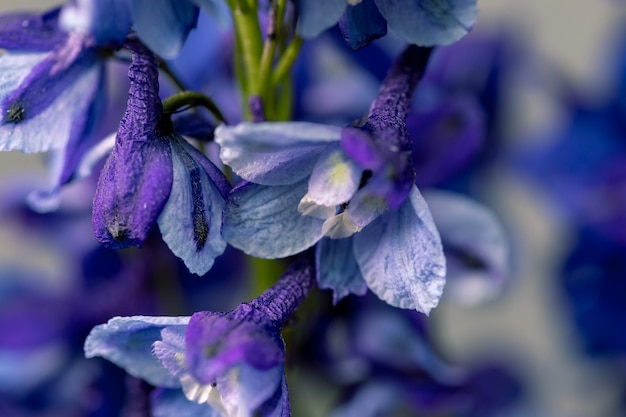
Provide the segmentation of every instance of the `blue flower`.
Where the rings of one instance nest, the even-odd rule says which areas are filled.
[[[413,183],[414,175],[411,163],[411,144],[404,122],[413,90],[424,69],[430,51],[413,46],[408,48],[392,68],[371,108],[368,120],[362,126],[345,128],[307,123],[275,123],[241,124],[234,127],[220,126],[216,132],[216,140],[221,146],[221,159],[246,181],[232,191],[225,210],[223,232],[228,242],[254,256],[266,258],[278,258],[295,254],[317,243],[318,279],[321,287],[332,288],[337,299],[349,293],[363,294],[367,287],[391,305],[415,309],[427,313],[437,304],[445,281],[445,263],[441,242],[426,203]]]
[[[167,115],[163,115],[161,102],[158,96],[158,76],[156,59],[152,53],[138,41],[127,41],[133,55],[133,61],[129,69],[130,87],[127,109],[117,134],[115,146],[100,175],[94,199],[93,214],[94,234],[99,241],[112,248],[122,248],[130,246],[140,246],[157,222],[164,240],[174,254],[181,258],[192,272],[202,275],[210,269],[216,257],[224,251],[226,244],[220,233],[224,198],[230,187],[222,173],[211,162],[173,130],[172,124]]]
[[[387,25],[401,38],[407,42],[421,46],[432,46],[449,44],[458,40],[470,31],[475,23],[478,11],[475,0],[308,0],[297,0],[300,17],[298,31],[304,38],[312,38],[339,22],[345,40],[354,49],[359,49],[368,45],[373,40],[387,34]]]
[[[157,393],[152,406],[154,416],[181,415],[244,417],[255,415],[268,416],[289,416],[289,404],[284,371],[284,345],[279,331],[304,299],[308,291],[314,284],[312,260],[300,258],[283,276],[278,282],[259,297],[228,312],[199,312],[189,317],[150,317],[142,316],[113,318],[106,324],[95,327],[87,338],[85,344],[86,357],[101,356],[122,367],[131,375],[144,379],[152,385],[168,389]]]

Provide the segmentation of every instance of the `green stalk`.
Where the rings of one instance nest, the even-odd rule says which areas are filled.
[[[258,68],[262,53],[262,42],[256,7],[254,1],[251,5],[242,0],[228,0],[228,3],[231,8],[236,36],[238,41],[239,49],[246,81],[244,103],[247,103],[247,97],[250,95],[260,95],[261,92],[259,87]]]
[[[284,79],[288,75],[291,68],[296,60],[298,56],[303,43],[303,39],[297,35],[295,35],[292,41],[288,46],[276,66],[273,74],[272,75],[272,85],[275,86],[281,83]]]
[[[286,5],[286,0],[273,0],[270,14],[268,31],[262,54],[259,72],[259,80],[261,91],[261,97],[265,106],[266,118],[272,120],[271,114],[274,108],[272,100],[272,95],[273,89],[271,83],[271,74],[278,41],[282,28],[282,22]]]
[[[208,97],[201,93],[193,91],[182,91],[171,96],[163,100],[163,113],[173,113],[185,106],[190,106],[192,107],[201,106],[205,108],[220,122],[227,124],[226,120],[216,104]]]

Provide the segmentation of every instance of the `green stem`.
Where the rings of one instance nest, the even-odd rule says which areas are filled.
[[[246,95],[243,102],[247,104],[247,95],[260,95],[260,91],[258,73],[258,65],[260,61],[262,53],[262,45],[260,29],[257,13],[254,3],[250,5],[243,0],[228,0],[228,3],[231,8],[236,36],[238,39],[243,67],[245,74],[246,85],[243,89]]]
[[[272,97],[271,73],[279,37],[282,27],[282,22],[287,0],[273,0],[270,12],[268,30],[262,54],[259,72],[259,82],[261,90],[261,97],[265,107],[266,117],[269,121],[272,117],[267,113],[271,113],[273,108]]]
[[[294,38],[287,48],[279,61],[276,66],[274,72],[272,76],[272,85],[275,86],[281,83],[288,74],[291,68],[296,60],[298,56],[303,43],[303,39],[297,35],[295,35]]]
[[[223,115],[215,103],[208,97],[201,93],[193,91],[181,91],[163,100],[163,113],[173,113],[181,108],[185,106],[193,106],[191,107],[201,106],[207,109],[220,122],[227,124],[227,122]]]

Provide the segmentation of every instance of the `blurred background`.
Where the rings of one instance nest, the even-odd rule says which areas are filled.
[[[446,294],[429,318],[432,338],[440,354],[449,362],[467,364],[496,360],[507,364],[520,378],[529,392],[517,415],[549,417],[617,417],[626,415],[626,285],[617,279],[626,280],[626,243],[618,231],[622,225],[619,208],[626,210],[626,188],[619,167],[626,169],[626,131],[626,112],[620,114],[621,99],[626,103],[626,63],[626,4],[619,0],[479,0],[480,16],[473,34],[501,40],[505,49],[499,98],[498,147],[488,167],[472,180],[479,201],[492,208],[502,222],[511,243],[510,273],[500,295],[478,305],[457,302]],[[41,270],[63,271],[53,245],[41,239],[14,239],[21,233],[13,218],[0,219],[0,264],[7,265],[24,262]],[[46,171],[43,156],[0,152],[0,183],[9,188],[18,177],[32,178],[34,183],[43,181]],[[53,1],[0,1],[0,10],[41,10],[57,3]],[[0,357],[0,380],[5,371]],[[615,167],[605,175],[602,167]]]

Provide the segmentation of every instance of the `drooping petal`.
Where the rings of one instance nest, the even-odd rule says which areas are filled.
[[[442,293],[446,274],[445,260],[440,238],[433,221],[427,205],[415,186],[405,203],[397,210],[389,212],[378,218],[354,237],[354,252],[365,281],[370,289],[380,298],[393,306],[416,310],[428,314],[431,309],[436,306]]]
[[[305,38],[312,38],[318,36],[320,33],[336,24],[339,20],[346,9],[348,2],[345,0],[297,0],[296,5],[299,15],[298,26],[297,30],[300,35]]]
[[[0,57],[0,105],[3,116],[0,126],[2,137],[0,141],[0,150],[19,150],[26,153],[36,153],[64,147],[70,138],[76,115],[87,112],[92,101],[101,75],[101,66],[97,63],[95,55],[90,52],[83,53],[69,66],[60,70],[55,68],[60,61],[66,59],[61,51],[48,54],[19,54],[7,53]]]
[[[218,411],[204,404],[199,404],[195,402],[188,400],[180,389],[160,389],[153,394],[151,400],[151,413],[152,417],[170,417],[174,416],[179,417],[223,417]]]
[[[322,153],[316,163],[311,174],[308,185],[308,197],[317,204],[330,207],[346,203],[358,189],[363,170],[346,155],[342,150],[339,143],[328,146]]]
[[[373,40],[383,37],[387,32],[387,23],[378,10],[373,0],[364,0],[353,6],[348,6],[344,15],[339,23],[344,39],[353,50],[357,50],[366,46]]]
[[[501,225],[493,213],[482,205],[459,194],[431,189],[424,196],[431,210],[435,224],[440,233],[448,263],[447,284],[447,291],[458,301],[469,304],[475,304],[489,299],[500,293],[508,271],[508,243]]]
[[[43,14],[21,13],[11,13],[0,15],[0,48],[12,51],[29,51],[33,52],[38,51],[40,52],[53,50],[57,45],[61,44],[67,35],[58,28],[59,7]]]
[[[198,9],[191,2],[184,0],[128,0],[133,22],[133,26],[139,37],[149,48],[160,56],[167,59],[175,58],[182,46],[190,30],[195,26],[198,15]]]
[[[230,166],[240,177],[255,183],[266,185],[281,185],[292,184],[308,176],[311,172],[318,156],[326,147],[328,142],[339,141],[341,129],[337,127],[303,122],[271,123],[242,123],[233,127],[222,125],[217,128],[215,134],[215,140],[221,146],[220,155],[221,161]]]
[[[169,140],[172,152],[173,174],[172,190],[169,197],[157,222],[163,238],[172,252],[184,261],[190,272],[203,276],[212,266],[216,257],[222,254],[226,247],[226,242],[221,236],[222,218],[222,212],[225,204],[222,196],[208,176],[205,170],[187,150],[192,147],[182,138],[174,136]]]
[[[316,263],[317,279],[319,287],[323,289],[331,289],[333,292],[333,302],[336,303],[349,294],[363,295],[367,292],[367,287],[355,258],[353,251],[353,238],[337,239],[332,239],[324,238],[318,244],[316,248]]]
[[[151,384],[157,386],[173,388],[180,387],[179,379],[174,377],[152,353],[152,344],[161,338],[161,332],[164,328],[172,326],[186,326],[189,321],[190,317],[159,317],[135,316],[133,317],[116,317],[110,320],[106,324],[98,325],[92,329],[85,342],[85,356],[89,358],[97,356],[101,356],[123,368],[131,375],[145,380]]]
[[[468,33],[472,28],[477,18],[478,10],[475,0],[374,0],[380,12],[386,20],[390,28],[400,37],[410,43],[421,46],[432,46],[449,44],[456,41]]]
[[[225,207],[224,218],[223,235],[230,244],[253,256],[272,259],[284,257],[296,254],[314,245],[322,236],[322,220],[314,217],[301,215],[298,211],[298,203],[306,193],[307,181],[303,180],[295,184],[283,186],[265,186],[249,183],[233,190]]]
[[[282,365],[266,370],[259,370],[246,364],[241,364],[216,380],[217,388],[220,394],[222,404],[229,416],[251,417],[255,415],[255,411],[261,407],[264,403],[272,398],[276,391],[280,389],[284,371]]]
[[[117,46],[121,45],[124,39],[129,32],[131,27],[131,18],[127,0],[110,0],[106,1],[96,0],[71,0],[62,6],[59,20],[60,26],[67,31],[78,32],[92,37],[98,46]]]

